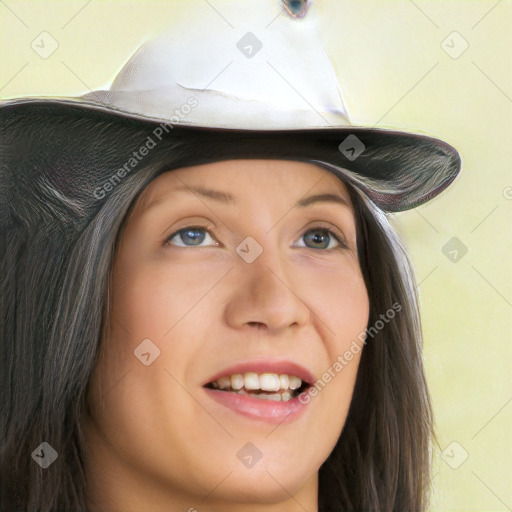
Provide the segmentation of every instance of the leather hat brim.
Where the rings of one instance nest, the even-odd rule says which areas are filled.
[[[30,200],[41,201],[44,185],[48,184],[61,195],[62,205],[75,205],[68,214],[76,228],[85,225],[100,208],[111,191],[107,190],[102,198],[95,192],[119,169],[125,167],[132,175],[144,166],[164,157],[168,169],[228,159],[263,158],[298,160],[319,164],[360,188],[384,211],[397,212],[417,207],[439,194],[455,179],[461,168],[460,154],[447,143],[429,136],[392,130],[350,126],[285,130],[261,130],[231,129],[168,124],[97,106],[67,101],[41,100],[22,102],[7,102],[0,106],[1,143],[0,184],[2,211],[0,222],[8,223],[20,215],[30,215]],[[126,167],[134,152],[144,145],[152,146],[142,160],[131,168]],[[348,136],[355,136],[353,147],[345,142]]]

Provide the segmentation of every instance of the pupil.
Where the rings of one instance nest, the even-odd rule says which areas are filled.
[[[322,231],[317,231],[319,230],[311,232],[313,234],[311,237],[314,244],[322,244],[322,240],[325,242],[326,237],[327,239],[327,246],[329,242],[329,235]]]

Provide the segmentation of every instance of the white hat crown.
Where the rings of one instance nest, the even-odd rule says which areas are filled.
[[[143,44],[122,68],[108,91],[96,91],[82,96],[85,100],[107,105],[111,108],[149,119],[187,125],[242,129],[288,129],[330,127],[350,125],[341,90],[333,65],[318,35],[316,6],[310,1],[268,0],[244,0],[245,26],[229,28],[219,16],[218,23],[212,23],[210,19],[197,18],[186,27],[176,26]],[[292,16],[294,9],[300,14]]]

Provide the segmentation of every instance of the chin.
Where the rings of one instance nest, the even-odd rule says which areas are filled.
[[[248,469],[235,469],[218,488],[207,501],[208,505],[214,505],[215,501],[223,502],[227,500],[239,504],[248,503],[276,504],[290,499],[290,496],[296,496],[305,486],[317,486],[317,468],[305,468],[302,472],[283,466],[269,468],[262,465],[259,469],[255,467]]]

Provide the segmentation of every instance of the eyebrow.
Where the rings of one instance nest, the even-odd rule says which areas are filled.
[[[232,194],[199,186],[182,186],[174,189],[176,191],[193,192],[205,198],[211,199],[223,204],[233,205],[237,205],[237,200]],[[340,204],[349,208],[349,203],[340,195],[329,193],[310,195],[305,198],[301,198],[295,205],[295,207],[303,208],[315,203],[322,202],[327,202]],[[158,199],[155,203],[160,203]],[[148,208],[152,206],[151,203]]]

